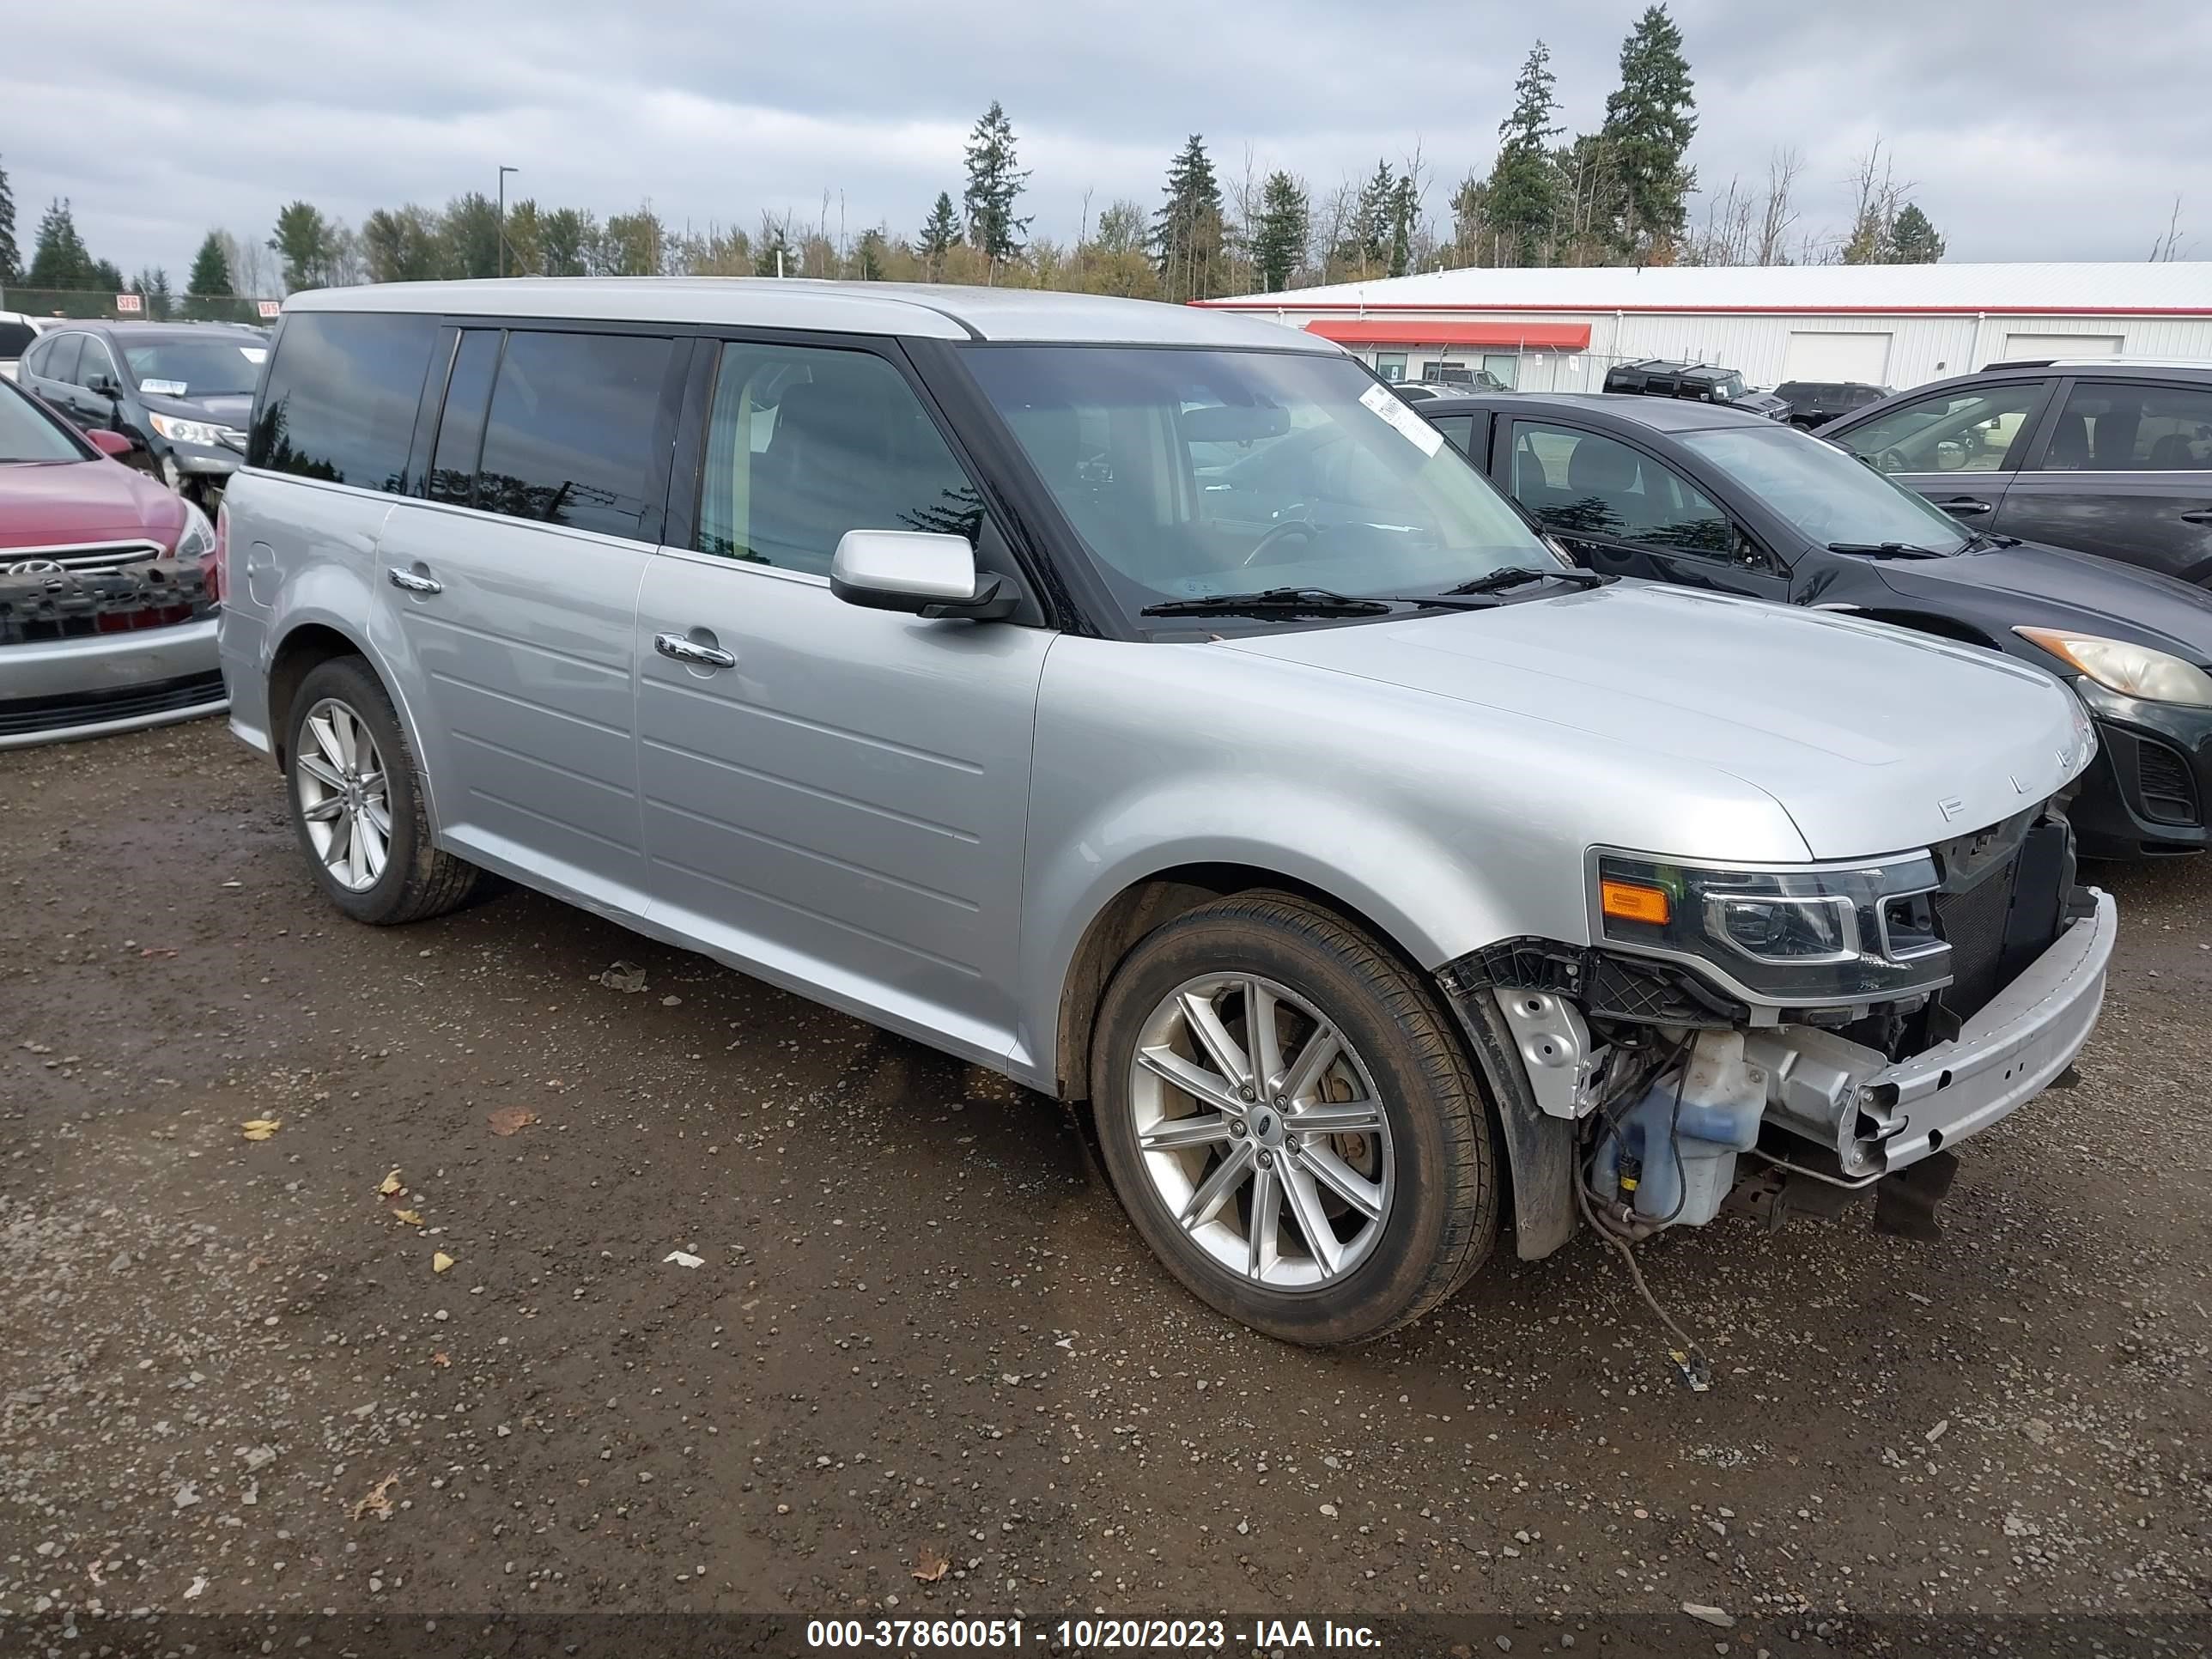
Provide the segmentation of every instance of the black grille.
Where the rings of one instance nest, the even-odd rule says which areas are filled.
[[[2136,739],[2138,774],[2146,816],[2159,822],[2180,825],[2194,825],[2201,821],[2201,813],[2195,782],[2187,757],[2166,744],[2150,738]]]
[[[1962,892],[1938,892],[1932,900],[1938,933],[1951,945],[1954,982],[1942,994],[1943,1002],[1960,1019],[1967,1018],[1984,1006],[2002,985],[2002,966],[2018,860],[2016,853]]]
[[[0,701],[0,737],[17,736],[92,724],[129,720],[195,708],[221,701],[225,694],[220,671],[210,672],[131,688],[61,696]]]

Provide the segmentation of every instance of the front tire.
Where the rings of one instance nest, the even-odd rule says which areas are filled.
[[[1500,1205],[1491,1112],[1445,1012],[1421,979],[1374,939],[1322,908],[1286,895],[1257,891],[1217,902],[1182,915],[1139,942],[1116,971],[1105,994],[1091,1054],[1091,1091],[1107,1170],[1133,1224],[1172,1273],[1209,1305],[1273,1337],[1316,1346],[1370,1340],[1417,1319],[1461,1286],[1485,1260],[1498,1231]]]
[[[438,915],[465,903],[478,884],[482,872],[435,847],[425,809],[417,765],[389,696],[366,662],[356,657],[340,657],[309,672],[295,696],[286,761],[289,804],[296,837],[325,896],[353,919],[375,926],[398,925]]]

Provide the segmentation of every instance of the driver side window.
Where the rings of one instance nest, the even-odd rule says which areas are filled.
[[[1549,527],[1564,533],[1597,536],[1677,551],[1720,557],[1738,556],[1741,539],[1725,511],[1678,473],[1625,443],[1600,434],[1529,422],[1515,422],[1512,485],[1515,497]]]
[[[2039,380],[1976,388],[1958,389],[1912,402],[1836,438],[1836,441],[1869,460],[1884,473],[1993,472],[2002,468],[2031,416],[2042,403],[2048,384]]]

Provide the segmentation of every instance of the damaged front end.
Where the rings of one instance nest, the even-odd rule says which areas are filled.
[[[1641,1237],[1670,1225],[1704,1224],[1730,1206],[1777,1224],[1793,1214],[1834,1214],[1871,1189],[1881,1226],[1927,1237],[1953,1168],[1948,1149],[2065,1077],[2098,1015],[2116,926],[2111,897],[2076,884],[2071,834],[2057,801],[1919,853],[1856,863],[1784,867],[1728,866],[1600,848],[1590,856],[1591,946],[1526,939],[1502,942],[1449,964],[1440,977],[1495,1087],[1515,1181],[1518,1253],[1540,1257],[1565,1242],[1583,1209],[1615,1237]]]

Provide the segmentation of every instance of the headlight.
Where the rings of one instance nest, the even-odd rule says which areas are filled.
[[[2095,683],[2116,692],[2142,700],[2212,707],[2212,675],[2185,659],[2144,647],[2105,638],[2022,626],[2013,630],[2074,667]]]
[[[214,531],[204,514],[195,505],[185,501],[185,522],[177,544],[174,557],[181,562],[197,561],[213,552],[216,543]]]
[[[159,413],[152,413],[149,416],[150,422],[157,434],[173,442],[208,447],[218,447],[222,444],[221,428],[215,424],[183,419]]]
[[[1936,935],[1928,895],[1940,884],[1933,859],[1919,853],[1868,865],[1785,870],[1735,870],[1673,862],[1647,856],[1606,852],[1598,855],[1592,904],[1598,936],[1610,945],[1698,963],[1756,1000],[1796,1006],[1888,1000],[1940,988],[1951,978],[1949,946]]]

